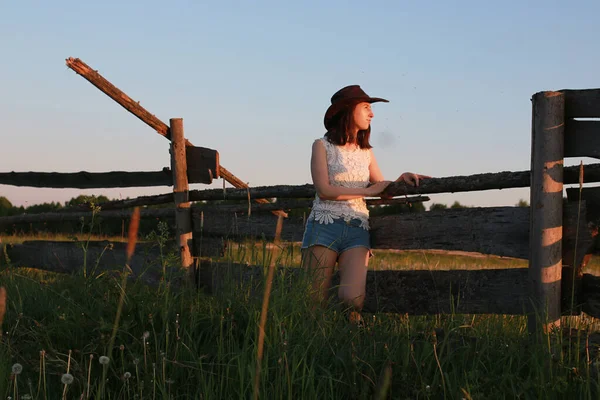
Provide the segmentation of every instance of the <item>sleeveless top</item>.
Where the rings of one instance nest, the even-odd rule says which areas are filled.
[[[335,145],[324,137],[319,139],[323,144],[326,150],[329,180],[330,185],[352,188],[366,188],[369,184],[369,167],[371,159],[369,150],[358,147],[350,149]],[[369,212],[364,198],[359,198],[348,200],[323,200],[316,194],[308,219],[323,224],[333,223],[335,219],[343,218],[346,222],[352,219],[359,219],[361,222],[360,226],[365,230],[369,230]]]

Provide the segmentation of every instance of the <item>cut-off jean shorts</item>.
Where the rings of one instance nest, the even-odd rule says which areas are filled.
[[[325,224],[320,223],[314,220],[307,221],[303,238],[302,249],[308,248],[314,245],[320,245],[336,252],[338,255],[347,250],[358,247],[363,247],[369,250],[369,254],[372,255],[371,250],[370,235],[369,231],[362,228],[360,219],[353,219],[346,221],[342,218],[336,218],[333,223]]]

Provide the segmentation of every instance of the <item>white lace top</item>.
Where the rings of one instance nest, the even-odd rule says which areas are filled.
[[[366,188],[369,184],[370,150],[357,147],[353,149],[348,149],[331,143],[324,137],[319,139],[325,146],[327,158],[329,182],[332,186],[337,186],[353,188]],[[369,214],[364,197],[350,200],[321,200],[317,194],[314,200],[312,209],[308,219],[324,224],[334,223],[334,219],[342,218],[346,221],[356,218],[360,220],[362,229],[369,230]]]

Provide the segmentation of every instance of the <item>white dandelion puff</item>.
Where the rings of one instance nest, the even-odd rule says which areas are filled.
[[[12,367],[12,373],[16,375],[21,374],[23,369],[23,367],[21,364],[17,363],[14,363]]]
[[[130,372],[126,372],[124,373],[124,377],[127,381],[127,379],[131,378],[131,376],[132,376]]]
[[[151,334],[147,331],[146,330],[143,334],[143,339],[148,339],[150,335]]]
[[[63,374],[61,378],[61,382],[66,385],[69,385],[73,383],[74,379],[74,377],[70,374],[67,373]]]
[[[110,359],[106,356],[101,356],[99,359],[100,364],[104,365],[108,365],[110,361]]]

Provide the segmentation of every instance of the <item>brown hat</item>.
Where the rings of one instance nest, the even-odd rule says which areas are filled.
[[[326,129],[330,129],[333,118],[347,106],[354,105],[363,102],[367,102],[371,103],[378,102],[389,102],[388,100],[369,96],[361,89],[359,85],[350,85],[341,89],[334,94],[331,99],[331,105],[325,113],[324,122]]]

